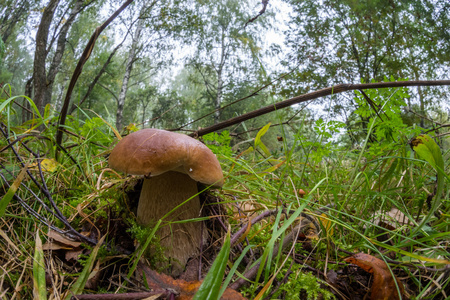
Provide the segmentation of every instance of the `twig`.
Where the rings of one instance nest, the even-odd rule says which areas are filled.
[[[72,296],[71,300],[133,300],[144,299],[149,298],[153,296],[159,296],[158,298],[162,296],[166,298],[170,297],[174,293],[165,289],[159,289],[161,290],[156,290],[149,292],[124,293],[122,294],[88,294],[78,295]]]
[[[258,222],[265,218],[275,214],[279,211],[275,209],[274,210],[266,211],[250,220],[251,225],[253,225]],[[246,231],[248,227],[248,224],[244,225],[243,225],[240,230],[239,230],[231,237],[230,242],[231,246],[233,246]]]
[[[40,177],[43,184],[40,184],[31,172],[27,168],[26,172],[29,177],[37,187],[44,195],[49,201],[52,207],[53,207],[52,214],[62,222],[68,230],[64,234],[68,235],[72,238],[95,245],[96,241],[85,236],[81,234],[73,228],[61,212],[57,206],[49,191],[44,178],[41,167],[39,154],[38,154],[33,151],[22,142],[22,146],[31,154],[36,158]],[[15,148],[11,145],[11,149],[22,168],[25,166],[23,160]],[[9,141],[9,136],[7,132],[5,132],[3,128],[4,124],[0,124],[0,130],[4,137]],[[43,222],[50,227],[50,225],[47,220],[38,214],[33,214],[34,216],[39,215],[38,219]],[[29,207],[27,208],[24,201],[20,201],[17,195],[16,196],[17,198],[24,207],[29,211]],[[36,198],[41,204],[44,202],[33,193]],[[48,210],[48,206],[44,205],[44,209]]]
[[[38,213],[33,209],[21,198],[17,194],[14,194],[14,199],[16,199],[30,214],[43,223],[52,229],[58,232],[59,233],[64,234],[64,231],[50,224],[50,222]],[[8,189],[10,186],[6,179],[3,175],[4,174],[0,173],[0,176],[5,183]]]

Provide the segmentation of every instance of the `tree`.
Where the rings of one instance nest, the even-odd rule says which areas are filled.
[[[83,8],[84,0],[75,0],[71,5],[71,9],[67,16],[63,12],[60,18],[67,17],[60,28],[60,24],[56,24],[51,39],[51,43],[48,42],[50,29],[55,17],[55,12],[59,4],[60,0],[51,0],[46,7],[43,12],[36,36],[36,47],[34,59],[34,68],[33,72],[34,88],[34,101],[39,110],[43,112],[44,107],[51,102],[54,81],[59,71],[60,65],[64,54],[67,41],[67,35],[74,21]],[[48,56],[56,39],[56,46],[48,70],[46,66]]]
[[[200,75],[205,89],[205,96],[215,110],[214,117],[214,123],[220,122],[221,116],[220,109],[224,101],[224,96],[233,84],[236,85],[241,82],[256,80],[260,67],[258,60],[258,45],[259,37],[258,32],[268,24],[266,16],[258,18],[252,26],[244,27],[253,12],[249,7],[249,3],[231,0],[221,2],[206,2],[199,10],[204,18],[211,21],[205,23],[199,32],[193,37],[192,41],[196,50],[194,56],[190,59],[188,64]]]
[[[141,33],[144,25],[144,21],[142,18],[138,20],[137,24],[128,53],[128,58],[127,58],[125,70],[120,91],[117,101],[116,123],[116,127],[118,130],[122,130],[123,108],[124,108],[125,100],[126,95],[133,65],[136,60],[137,50],[139,40],[140,42]]]
[[[448,70],[446,64],[450,59],[450,35],[448,31],[450,2],[442,0],[417,0],[403,1],[395,0],[361,1],[341,0],[314,1],[310,0],[302,1],[286,1],[293,7],[293,18],[289,28],[286,32],[287,39],[286,44],[290,49],[288,57],[283,64],[288,67],[299,65],[298,70],[285,83],[282,93],[287,97],[310,90],[342,83],[353,83],[368,82],[372,80],[381,81],[386,77],[417,79],[438,79],[444,77]],[[353,111],[358,107],[352,98],[337,97],[337,103],[330,112],[340,114],[345,111]],[[425,98],[424,90],[420,88],[418,94],[412,93],[412,102],[420,102],[422,113],[425,109],[426,103],[431,103],[431,93]],[[364,127],[367,120],[363,120],[360,124]]]
[[[14,30],[18,25],[22,26],[24,21],[26,21],[30,10],[36,6],[36,1],[23,0],[19,1],[9,0],[4,0],[0,5],[0,35],[3,43],[6,43],[9,37],[13,34]]]

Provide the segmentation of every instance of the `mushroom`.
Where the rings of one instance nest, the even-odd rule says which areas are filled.
[[[201,142],[182,134],[156,129],[144,129],[130,134],[119,141],[111,153],[109,160],[110,167],[118,171],[133,175],[145,175],[137,210],[137,222],[145,226],[155,222],[179,205],[189,199],[191,199],[168,216],[168,221],[178,221],[198,218],[200,214],[200,203],[198,195],[197,182],[218,187],[223,186],[223,174],[219,162],[214,154]],[[161,227],[158,231],[162,246],[166,249],[164,254],[170,259],[172,266],[171,275],[179,275],[183,270],[189,258],[199,255],[199,245],[207,238],[206,230],[202,230],[200,222],[187,222],[185,223],[176,223]]]

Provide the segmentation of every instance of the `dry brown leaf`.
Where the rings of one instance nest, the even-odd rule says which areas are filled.
[[[80,249],[78,250],[74,250],[66,251],[65,254],[65,259],[68,261],[72,261],[70,260],[77,261],[78,261],[79,256],[82,254],[83,250],[84,249]]]
[[[347,258],[343,260],[347,262],[354,264],[358,266],[367,272],[373,274],[374,279],[371,290],[371,300],[394,300],[401,299],[398,294],[396,283],[396,281],[400,289],[401,294],[403,294],[403,286],[401,282],[396,278],[392,276],[390,271],[388,267],[384,261],[377,258],[368,254],[363,253],[359,253]]]
[[[71,240],[67,238],[61,234],[53,230],[50,230],[47,235],[48,236],[48,240],[53,240],[59,243],[67,246],[71,246],[71,248],[75,248],[80,246],[82,242],[78,242]]]
[[[179,294],[176,298],[176,300],[191,300],[203,281],[192,281],[188,282],[184,280],[178,279],[176,280],[169,276],[164,274],[160,274],[144,265],[140,264],[138,270],[138,274],[142,274],[142,271],[145,272],[145,276],[150,289],[172,289],[178,292]],[[227,288],[221,298],[223,300],[247,300],[242,295],[233,289]]]
[[[43,250],[53,250],[51,251],[60,250],[72,250],[77,247],[78,249],[81,244],[81,242],[72,241],[56,231],[50,230],[47,235],[48,239],[46,243],[42,246]]]
[[[382,227],[390,230],[394,230],[401,226],[406,225],[413,225],[411,221],[407,218],[405,214],[396,208],[394,206],[389,212],[379,211],[374,214],[375,219],[374,224],[378,225]]]

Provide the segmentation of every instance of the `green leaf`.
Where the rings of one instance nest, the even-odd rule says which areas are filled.
[[[194,297],[193,300],[215,300],[219,299],[221,289],[221,285],[227,264],[230,250],[230,233],[228,232],[227,236],[221,250],[207,274],[205,278]]]
[[[261,137],[267,132],[270,127],[271,123],[270,122],[264,126],[257,134],[255,138],[255,148],[258,146],[263,150],[265,154],[269,156],[271,155],[269,150],[268,149],[263,143],[261,140]]]
[[[103,236],[98,242],[96,246],[95,246],[86,262],[86,264],[78,278],[76,282],[71,286],[70,291],[66,297],[65,300],[69,300],[73,297],[72,296],[80,294],[82,292],[91,272],[93,267],[99,250],[106,236]]]
[[[36,233],[36,241],[34,258],[33,265],[33,289],[34,299],[39,300],[47,300],[47,291],[45,275],[45,265],[44,256],[41,239],[39,235],[39,230]]]
[[[412,148],[417,154],[421,158],[428,162],[437,172],[437,185],[436,194],[430,211],[426,218],[421,223],[416,231],[418,231],[431,217],[437,209],[440,204],[441,200],[440,198],[442,193],[445,174],[444,171],[444,163],[442,155],[441,150],[434,140],[430,136],[426,135],[421,135],[411,141],[410,144]]]
[[[413,149],[420,157],[428,162],[434,168],[439,172],[439,167],[442,171],[444,168],[444,164],[440,148],[439,147],[430,136],[426,135],[421,135],[411,141],[411,145]]]
[[[0,201],[0,216],[1,218],[4,214],[6,210],[6,208],[15,194],[20,185],[23,180],[26,173],[28,166],[27,168],[27,164],[20,172],[19,174],[10,187],[5,195]]]

